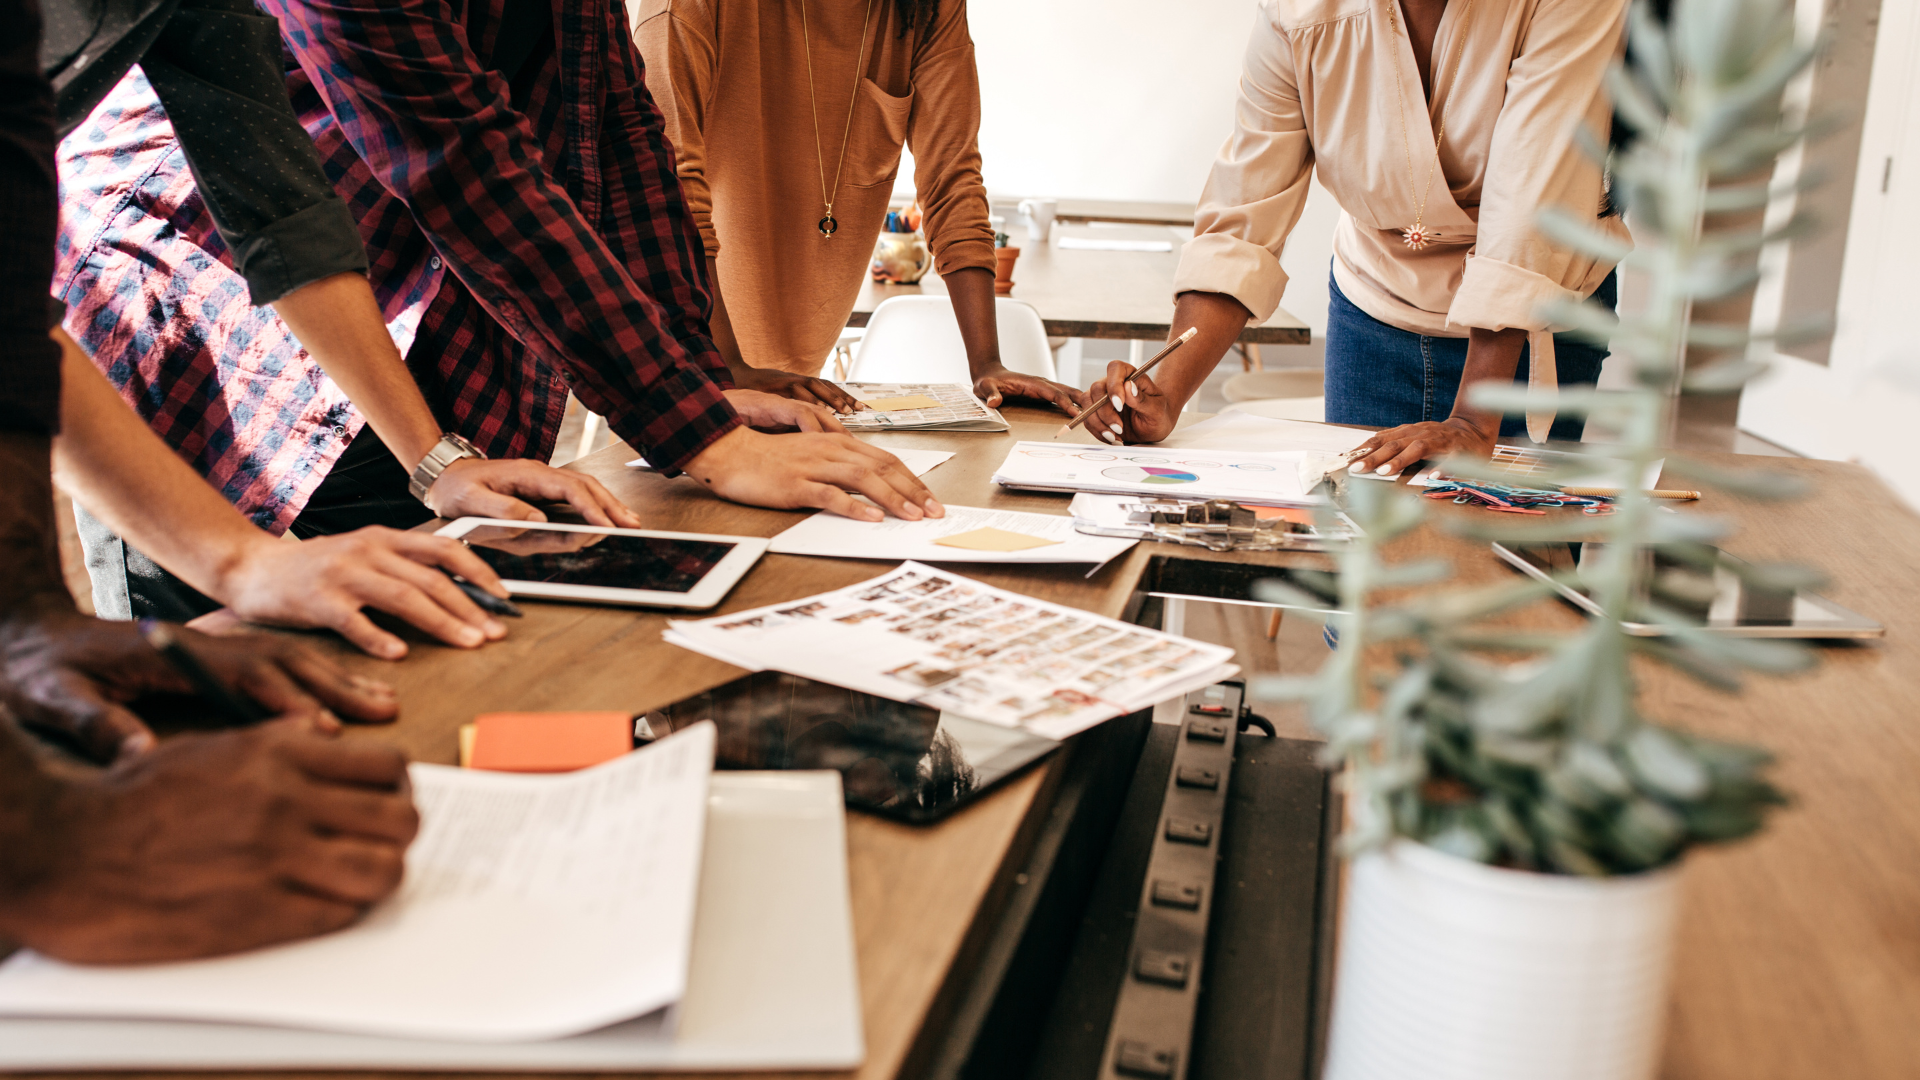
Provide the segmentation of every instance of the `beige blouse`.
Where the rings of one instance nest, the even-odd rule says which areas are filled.
[[[636,41],[645,61],[649,89],[664,112],[682,187],[711,257],[744,358],[753,365],[816,374],[831,350],[858,296],[893,189],[904,144],[912,148],[925,231],[939,272],[996,265],[977,140],[980,115],[979,89],[964,0],[943,0],[935,23],[901,35],[893,0],[870,0],[872,16],[864,40],[866,63],[856,71],[868,3],[857,0],[807,0],[804,37],[801,0],[640,0],[636,14]],[[845,137],[845,163],[833,209],[840,227],[833,239],[822,239],[821,157],[830,189]],[[809,94],[807,41],[811,44],[813,95]],[[815,141],[814,102],[818,103],[819,153]]]
[[[1603,172],[1572,141],[1581,123],[1604,140],[1611,117],[1603,74],[1622,48],[1626,0],[1470,0],[1450,0],[1433,46],[1434,101],[1424,108],[1422,83],[1396,0],[1266,0],[1246,54],[1233,131],[1213,166],[1197,216],[1197,237],[1183,248],[1175,289],[1233,295],[1263,322],[1279,305],[1287,280],[1278,256],[1304,205],[1313,169],[1344,211],[1334,238],[1333,276],[1353,304],[1388,325],[1429,336],[1465,337],[1469,328],[1544,330],[1541,307],[1549,300],[1585,298],[1602,282],[1613,265],[1553,244],[1534,227],[1537,211],[1550,204],[1595,219],[1603,199]],[[1400,231],[1414,224],[1443,115],[1446,131],[1423,222],[1439,239],[1418,252],[1407,248]],[[1605,234],[1626,240],[1624,223],[1614,217],[1593,222]],[[1452,57],[1464,46],[1455,77]]]

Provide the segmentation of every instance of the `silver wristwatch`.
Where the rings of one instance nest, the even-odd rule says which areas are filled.
[[[456,461],[466,458],[485,460],[485,455],[458,434],[443,433],[441,439],[425,456],[410,474],[409,490],[413,497],[425,504],[430,489],[447,467]]]

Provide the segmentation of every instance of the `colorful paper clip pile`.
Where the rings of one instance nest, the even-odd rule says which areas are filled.
[[[1612,513],[1612,500],[1604,497],[1570,495],[1559,490],[1516,487],[1487,483],[1472,483],[1456,480],[1448,480],[1429,488],[1423,495],[1431,499],[1451,498],[1456,504],[1469,505],[1478,504],[1490,510],[1510,513],[1544,515],[1547,511],[1541,507],[1580,507],[1587,515]]]

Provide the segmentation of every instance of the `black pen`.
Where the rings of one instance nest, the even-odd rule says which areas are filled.
[[[268,719],[271,715],[267,709],[228,686],[195,656],[176,635],[172,628],[154,619],[143,618],[136,621],[139,632],[173,669],[192,685],[196,694],[224,714],[226,719],[232,724],[252,724]]]
[[[477,586],[461,578],[443,567],[439,567],[440,571],[451,579],[457,587],[484,611],[495,616],[523,617],[523,612],[511,601],[494,596]]]

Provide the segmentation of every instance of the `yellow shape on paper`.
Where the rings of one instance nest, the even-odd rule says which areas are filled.
[[[1058,544],[1058,540],[1050,540],[992,527],[984,527],[951,535],[935,540],[934,544],[970,550],[1010,552]]]
[[[941,404],[936,399],[924,394],[913,394],[900,396],[864,400],[863,403],[870,409],[881,412],[936,408]]]

